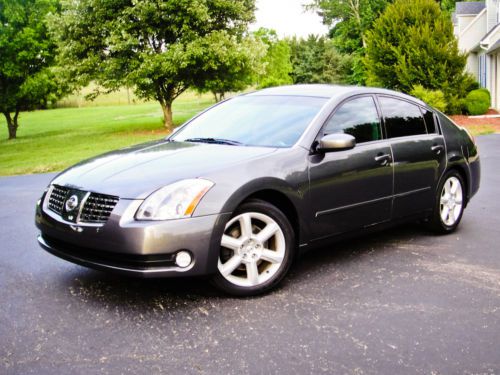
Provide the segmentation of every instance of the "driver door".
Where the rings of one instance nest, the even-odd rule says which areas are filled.
[[[309,166],[311,213],[314,223],[312,231],[313,239],[320,239],[390,220],[393,194],[393,168],[391,147],[388,141],[383,140],[380,119],[374,98],[370,95],[356,97],[343,102],[333,113],[318,136],[318,140],[325,135],[335,133],[345,133],[354,136],[357,144],[354,149],[312,154],[309,158]]]

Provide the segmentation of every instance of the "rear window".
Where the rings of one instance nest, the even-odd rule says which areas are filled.
[[[384,118],[388,138],[392,138],[408,136],[425,134],[427,133],[424,119],[420,110],[419,106],[410,103],[399,99],[384,97],[380,97],[379,100]]]
[[[424,108],[421,108],[424,118],[427,129],[427,133],[431,134],[433,133],[437,133],[436,128],[434,113]]]

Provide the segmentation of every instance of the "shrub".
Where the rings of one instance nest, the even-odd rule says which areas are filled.
[[[461,98],[457,95],[448,95],[446,99],[447,105],[447,109],[446,114],[451,115],[459,115],[467,113],[465,98]]]
[[[411,92],[411,96],[412,95],[420,99],[429,105],[443,112],[446,112],[447,105],[444,93],[440,90],[432,90],[424,88],[422,85],[416,85]]]
[[[471,115],[481,115],[485,114],[488,110],[490,106],[490,95],[488,91],[484,89],[478,89],[470,92],[466,97],[466,104],[467,112]]]
[[[482,92],[488,95],[489,100],[491,101],[491,95],[489,91],[485,88],[477,88],[477,91]],[[475,89],[472,89],[468,91],[472,91]]]

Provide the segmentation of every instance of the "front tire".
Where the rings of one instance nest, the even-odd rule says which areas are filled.
[[[287,218],[278,208],[267,202],[260,200],[252,200],[240,205],[226,225],[221,241],[221,246],[218,259],[218,271],[212,280],[216,287],[225,292],[237,296],[250,296],[264,293],[272,289],[281,281],[288,271],[292,263],[295,250],[295,237],[293,229]]]
[[[440,184],[436,193],[436,200],[434,208],[433,216],[430,221],[430,228],[436,232],[443,234],[451,233],[456,230],[461,220],[463,214],[465,202],[465,185],[462,176],[456,170],[451,170],[445,175]]]

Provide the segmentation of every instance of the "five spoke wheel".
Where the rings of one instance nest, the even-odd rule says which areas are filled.
[[[451,226],[455,224],[460,216],[462,212],[463,198],[463,193],[462,186],[460,181],[457,177],[453,176],[448,178],[445,182],[443,186],[440,202],[440,213],[441,219],[446,226]]]
[[[234,213],[232,217],[225,226],[224,232],[221,238],[220,249],[218,260],[218,271],[213,280],[214,284],[222,290],[233,295],[244,296],[254,295],[266,292],[278,284],[288,271],[291,265],[295,251],[295,234],[289,221],[283,212],[269,202],[253,199],[242,204]]]
[[[431,229],[439,233],[450,233],[454,231],[460,223],[466,202],[465,187],[463,178],[459,172],[455,170],[450,170],[444,176],[436,192],[436,200],[433,214],[429,222],[429,225]]]
[[[274,219],[262,213],[256,212],[246,212],[232,218],[227,224],[221,243],[222,249],[218,264],[219,271],[228,281],[239,286],[256,286],[269,280],[278,270],[284,259],[286,243],[283,232]]]

